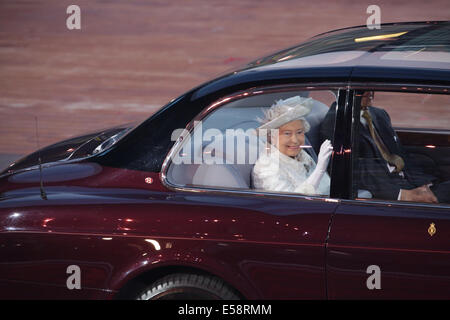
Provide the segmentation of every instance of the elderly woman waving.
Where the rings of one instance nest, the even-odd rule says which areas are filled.
[[[320,149],[317,165],[304,148],[305,134],[309,129],[309,124],[304,117],[310,112],[313,104],[313,99],[296,96],[291,98],[277,101],[270,109],[264,112],[265,118],[260,121],[264,123],[258,129],[261,133],[263,129],[271,131],[267,142],[271,147],[269,152],[261,155],[257,160],[252,172],[253,185],[257,189],[282,192],[292,192],[310,195],[329,195],[330,179],[326,171],[332,151],[332,147],[329,140],[324,141]]]

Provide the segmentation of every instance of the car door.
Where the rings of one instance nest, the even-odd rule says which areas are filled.
[[[202,114],[192,122],[192,130],[182,132],[163,166],[163,181],[168,187],[184,194],[184,213],[189,216],[198,216],[200,209],[203,223],[209,228],[196,230],[199,237],[219,239],[222,244],[220,257],[214,258],[222,263],[228,265],[256,288],[257,294],[253,298],[276,299],[326,299],[325,256],[325,247],[330,221],[339,201],[326,196],[297,194],[280,191],[257,190],[252,186],[251,177],[252,168],[257,157],[251,157],[253,131],[261,124],[256,120],[263,115],[262,108],[268,108],[277,101],[299,95],[312,97],[315,103],[307,119],[311,127],[305,145],[314,159],[321,143],[320,126],[332,103],[346,96],[338,88],[325,86],[291,87],[285,88],[256,88],[224,98],[205,109],[209,113]],[[237,141],[222,141],[232,135],[229,130],[236,130]],[[236,149],[230,152],[229,145]]]
[[[361,140],[363,136],[360,121],[360,102],[358,95],[367,90],[375,90],[368,87],[359,87],[360,91],[356,90],[349,104],[352,108],[353,122],[352,168],[348,183],[349,200],[342,200],[332,220],[327,248],[327,273],[328,295],[329,299],[449,299],[450,293],[450,203],[427,203],[419,201],[401,201],[401,195],[395,195],[389,199],[382,199],[378,190],[367,193],[361,193],[359,182],[363,180],[362,175],[382,174],[382,169],[375,173],[359,170],[361,161],[364,161]],[[443,160],[450,149],[450,133],[448,129],[449,117],[448,112],[449,96],[433,95],[439,93],[436,88],[424,88],[425,92],[435,92],[419,95],[415,89],[412,93],[395,91],[396,86],[384,91],[375,91],[375,105],[383,108],[389,113],[397,132],[393,134],[393,139],[401,141],[411,166],[428,174],[438,171],[441,185],[446,183],[448,169]],[[428,159],[418,156],[422,154],[436,160],[430,168]],[[422,139],[407,139],[407,133]],[[416,151],[413,156],[407,154],[408,151]]]

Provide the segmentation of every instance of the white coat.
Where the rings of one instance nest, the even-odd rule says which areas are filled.
[[[329,195],[330,183],[330,176],[325,172],[319,184],[318,190],[315,190],[313,186],[306,183],[306,179],[311,175],[315,168],[316,164],[309,154],[302,149],[296,157],[292,158],[280,152],[277,148],[273,147],[269,153],[261,155],[257,160],[253,168],[252,173],[253,184],[254,188],[266,191],[283,192],[290,192],[309,195]]]

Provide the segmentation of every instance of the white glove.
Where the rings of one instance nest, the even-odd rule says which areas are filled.
[[[326,171],[332,152],[333,148],[331,144],[330,140],[325,140],[321,145],[318,157],[318,162],[316,168],[316,169],[320,167],[321,172],[322,171]]]
[[[318,157],[318,161],[316,167],[313,172],[306,181],[306,183],[312,186],[316,191],[324,174],[325,173],[333,150],[330,140],[325,140],[321,145]]]

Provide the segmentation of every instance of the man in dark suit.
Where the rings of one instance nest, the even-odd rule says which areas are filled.
[[[361,97],[361,114],[358,139],[357,183],[358,189],[369,190],[374,198],[390,200],[412,201],[432,203],[442,202],[449,203],[450,186],[448,182],[441,185],[435,183],[436,177],[425,173],[423,169],[412,161],[409,156],[404,150],[397,135],[392,127],[390,118],[385,110],[371,106],[371,102],[374,96],[373,91],[365,91]],[[328,139],[332,141],[336,103],[330,109],[321,125],[321,140]]]

